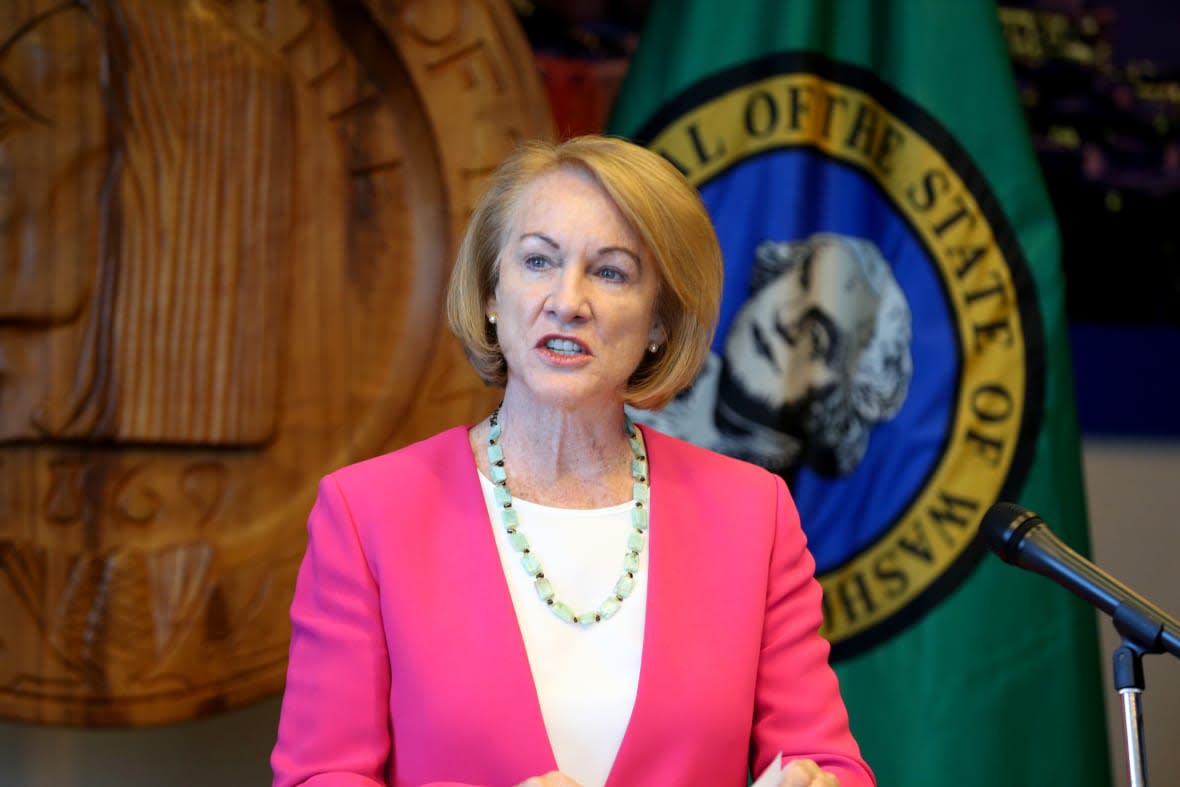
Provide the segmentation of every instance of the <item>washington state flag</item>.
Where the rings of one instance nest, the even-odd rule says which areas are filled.
[[[635,415],[664,431],[765,466],[786,478],[799,508],[825,594],[825,627],[856,737],[884,786],[1110,785],[1094,612],[1058,586],[988,555],[977,537],[981,516],[999,499],[1036,509],[1073,548],[1087,552],[1087,526],[1067,339],[1058,235],[1021,114],[994,4],[983,0],[827,0],[656,2],[611,120],[611,130],[661,152],[697,186],[716,224],[727,265],[720,324],[707,366],[693,387],[662,412]]]

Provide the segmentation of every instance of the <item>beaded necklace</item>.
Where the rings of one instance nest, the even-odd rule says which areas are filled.
[[[501,508],[501,521],[513,550],[521,555],[520,562],[527,574],[534,578],[534,588],[539,598],[561,620],[586,626],[610,618],[618,612],[622,603],[634,590],[636,574],[639,570],[639,556],[644,548],[649,521],[647,507],[650,497],[647,462],[642,435],[626,415],[625,426],[633,456],[631,467],[634,507],[631,512],[632,530],[627,539],[627,550],[623,562],[623,571],[607,598],[594,610],[577,614],[566,604],[556,598],[553,586],[544,573],[540,561],[530,548],[528,540],[520,530],[518,518],[507,483],[502,446],[498,407],[489,419],[488,452],[491,479],[494,486],[494,499]]]

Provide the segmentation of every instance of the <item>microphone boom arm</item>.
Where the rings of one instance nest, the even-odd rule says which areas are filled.
[[[1168,652],[1180,659],[1180,621],[1080,555],[1059,539],[1037,514],[1015,504],[1002,502],[992,506],[983,518],[981,531],[989,547],[1004,561],[1049,578],[1112,617],[1116,628],[1123,637],[1145,652],[1157,653]]]

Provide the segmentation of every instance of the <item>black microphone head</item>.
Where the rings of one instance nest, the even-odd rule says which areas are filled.
[[[1017,504],[1009,502],[997,502],[987,512],[981,521],[980,532],[987,546],[1007,563],[1016,564],[1021,542],[1030,529],[1043,522],[1039,515]]]

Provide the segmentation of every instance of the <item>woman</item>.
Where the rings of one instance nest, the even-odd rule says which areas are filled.
[[[691,382],[708,352],[721,294],[721,255],[707,213],[692,187],[660,156],[620,140],[588,136],[557,145],[526,145],[498,169],[467,230],[450,286],[447,315],[479,374],[505,389],[501,406],[488,418],[327,476],[309,520],[310,540],[293,602],[291,658],[274,765],[275,784],[374,785],[742,785],[782,753],[783,785],[872,785],[873,777],[859,756],[819,630],[821,593],[793,504],[780,477],[629,423],[623,407],[660,408]]]

